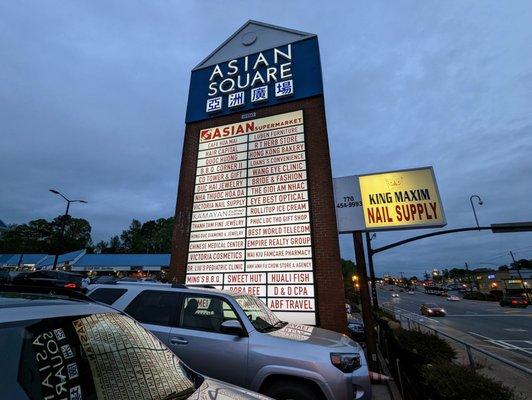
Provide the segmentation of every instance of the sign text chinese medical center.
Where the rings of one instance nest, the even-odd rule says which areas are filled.
[[[260,297],[283,320],[317,325],[345,332],[345,318],[342,280],[324,107],[320,60],[316,35],[249,21],[192,71],[183,153],[177,202],[171,265],[171,274],[188,285],[207,285]]]

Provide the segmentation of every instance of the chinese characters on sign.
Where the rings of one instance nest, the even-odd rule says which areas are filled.
[[[314,281],[305,146],[305,137],[302,110],[289,113],[206,129],[200,132],[200,138],[186,279],[187,284],[206,284],[233,291],[251,294],[259,297],[284,320],[315,325]],[[283,86],[280,90],[292,90]]]
[[[287,80],[285,81],[275,83],[275,97],[277,98],[291,96],[294,92],[293,80]],[[239,91],[241,92],[232,93],[227,96],[227,107],[231,109],[245,105],[245,91]],[[250,94],[252,103],[256,103],[266,101],[268,100],[268,86],[262,86],[251,89]],[[206,111],[209,113],[217,112],[222,110],[223,97],[219,96],[220,97],[209,98],[207,101]]]

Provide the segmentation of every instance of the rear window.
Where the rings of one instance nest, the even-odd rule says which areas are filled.
[[[82,278],[82,277],[83,276],[79,275],[64,273],[59,273],[59,274],[58,278],[61,280],[67,281],[69,282],[81,284]]]
[[[140,399],[161,400],[167,398],[187,398],[196,390],[188,371],[183,368],[179,358],[135,321],[124,315],[109,313],[92,315],[35,320],[0,326],[0,341],[2,348],[0,383],[2,399],[20,399],[77,400],[100,399],[111,400]]]
[[[145,290],[138,295],[128,306],[124,311],[140,322],[164,326],[174,325],[178,306],[179,296],[178,292],[148,290]]]
[[[110,305],[120,298],[123,294],[127,292],[127,289],[121,288],[101,288],[97,289],[90,294],[89,297],[97,301]]]

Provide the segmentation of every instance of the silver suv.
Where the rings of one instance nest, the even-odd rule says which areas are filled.
[[[123,313],[103,304],[97,303],[74,291],[54,288],[51,293],[45,288],[0,285],[0,339],[2,354],[0,358],[0,398],[13,400],[24,399],[61,399],[80,400],[84,399],[113,400],[138,399],[143,400],[198,399],[268,399],[263,396],[200,375],[189,368],[161,342],[138,323]]]
[[[212,289],[163,284],[134,284],[124,283],[113,285],[92,285],[89,289],[89,296],[124,311],[140,322],[160,339],[189,366],[200,373],[256,391],[277,399],[337,399],[371,399],[371,388],[365,356],[359,345],[344,335],[315,327],[282,322],[261,300],[253,296]]]

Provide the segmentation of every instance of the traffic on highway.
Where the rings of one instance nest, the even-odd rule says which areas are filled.
[[[412,294],[395,285],[378,285],[378,297],[381,305],[390,308],[407,317],[426,324],[435,329],[453,335],[457,338],[503,355],[527,367],[532,368],[532,307],[522,308],[518,307],[512,308],[503,307],[497,302],[470,300],[464,300],[458,291],[450,291],[447,296],[440,296],[427,294],[422,285],[415,285]],[[424,304],[434,304],[443,309],[443,313],[431,316],[427,311],[421,312]]]

